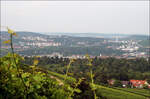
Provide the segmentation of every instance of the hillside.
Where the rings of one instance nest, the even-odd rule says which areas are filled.
[[[111,88],[100,85],[96,85],[97,87],[97,95],[101,95],[105,97],[107,99],[147,99],[149,97],[150,99],[150,95],[148,90],[142,89],[134,89],[128,88],[130,89],[122,88],[113,88],[113,87]],[[57,77],[62,80],[64,79],[64,75],[48,71],[51,72],[49,73]],[[67,79],[75,79],[71,77],[69,78]]]
[[[144,40],[139,43],[144,47],[150,47],[150,40],[148,39],[146,40]]]
[[[32,32],[17,32],[17,36],[13,37],[15,52],[21,55],[26,56],[32,56],[36,55],[45,56],[51,56],[56,53],[60,56],[65,57],[79,56],[80,57],[88,53],[90,55],[95,56],[99,56],[100,54],[104,56],[112,56],[129,57],[136,56],[135,53],[139,54],[139,56],[144,57],[147,57],[147,49],[144,47],[149,45],[147,40],[148,36],[144,36],[140,35],[140,36],[121,35],[116,36],[116,34],[110,34],[112,35],[105,34],[91,33],[93,34],[87,33],[61,33],[56,33],[48,35],[40,33]],[[6,50],[10,49],[10,46],[2,44],[2,42],[9,39],[9,35],[7,32],[3,31],[1,33],[1,45],[2,53],[0,54],[4,55],[7,53],[2,50]],[[143,55],[139,53],[143,53],[144,51],[144,56]]]
[[[147,99],[149,97],[150,99],[150,95],[148,90],[144,89],[135,89],[127,88],[129,89],[123,88],[116,88],[118,87],[114,88],[116,87],[112,88],[114,87],[110,88],[112,87],[107,87],[100,85],[96,85],[97,87],[97,94],[98,96],[101,95],[105,97],[107,99]],[[56,77],[57,77],[62,80],[66,77],[65,76],[61,74],[49,71],[50,74]],[[70,78],[69,76],[68,81],[70,80],[71,81],[75,81],[75,79],[71,77]]]
[[[75,91],[73,85],[79,81],[75,79],[75,78],[60,74],[46,69],[46,68],[37,67],[35,66],[39,63],[38,62],[36,59],[33,61],[33,65],[27,65],[20,63],[22,59],[21,58],[21,57],[15,54],[15,60],[19,60],[18,62],[14,63],[13,60],[10,61],[9,58],[12,59],[13,55],[9,53],[7,56],[1,58],[0,64],[1,62],[1,66],[0,70],[1,72],[0,78],[1,76],[0,84],[1,82],[1,86],[0,90],[3,90],[3,93],[1,93],[0,95],[3,99],[4,97],[3,94],[8,94],[7,95],[5,98],[16,97],[22,97],[22,95],[21,94],[16,96],[13,95],[17,92],[24,93],[22,90],[25,90],[22,84],[20,83],[22,82],[18,82],[20,78],[18,76],[17,78],[18,71],[17,73],[17,68],[13,66],[17,66],[21,72],[18,74],[21,75],[26,86],[28,86],[28,90],[27,88],[26,91],[32,94],[32,92],[35,92],[36,93],[32,95],[34,96],[27,96],[30,97],[35,98],[40,97],[44,99],[45,99],[49,97],[56,97],[53,99],[63,99],[66,97],[63,95],[67,95],[67,93],[70,97],[70,91],[72,94],[72,91],[76,93],[74,93],[75,97],[71,95],[73,99],[83,99],[83,97],[89,97],[85,99],[90,99],[91,96],[92,98],[92,91],[90,88],[90,82],[88,85],[88,81],[86,79],[82,79],[82,80],[77,87],[75,87],[76,90]],[[145,90],[134,89],[128,88],[129,89],[124,88],[103,86],[104,85],[95,85],[96,87],[96,95],[101,99],[148,99],[149,96],[150,98],[149,91],[145,89]],[[45,81],[50,84],[52,85],[48,87],[44,87],[45,85]],[[44,90],[48,90],[47,88],[50,88],[51,90],[52,91],[48,92],[45,93]],[[52,96],[47,96],[47,94],[51,92]],[[11,61],[12,62],[12,67],[10,64],[10,66],[8,65]],[[6,87],[6,85],[7,84],[11,87]],[[21,90],[18,89],[18,88],[22,86]],[[14,92],[14,88],[17,88],[17,90],[15,91]],[[71,88],[71,89],[66,89],[65,87]],[[41,92],[44,96],[40,96]],[[58,94],[62,94],[58,97],[57,96]],[[9,91],[9,90],[13,91],[13,93]],[[7,77],[8,81],[7,79],[3,77]],[[55,95],[55,91],[57,92]],[[72,90],[71,85],[73,88]],[[44,88],[46,89],[43,90],[43,88]],[[9,73],[6,72],[9,71]],[[8,76],[11,75],[13,76]],[[33,87],[34,89],[31,88]],[[87,93],[84,92],[86,91]],[[18,63],[18,67],[17,65]],[[76,92],[77,90],[77,94]]]
[[[149,97],[150,99],[150,95],[149,93],[150,91],[143,89],[135,89],[127,88],[129,89],[123,88],[115,88],[111,87],[113,88],[103,86],[101,85],[96,85],[97,87],[97,94],[98,96],[101,95],[105,97],[107,99],[147,99]],[[54,75],[59,78],[63,80],[64,78],[65,77],[61,74],[56,73],[52,72],[49,73],[53,75]],[[71,77],[70,79],[75,79]]]

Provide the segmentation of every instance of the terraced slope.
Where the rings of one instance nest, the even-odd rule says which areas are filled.
[[[97,85],[98,91],[97,89],[97,94],[101,93],[103,97],[104,96],[107,97],[109,99],[150,99],[149,97],[145,96],[141,93],[141,94],[134,92],[136,93],[134,93],[127,91],[118,89],[110,88],[99,85]]]

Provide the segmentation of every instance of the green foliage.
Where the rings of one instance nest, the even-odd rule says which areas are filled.
[[[4,42],[6,43],[10,43],[11,47],[12,53],[9,53],[5,56],[0,58],[0,91],[2,92],[0,95],[1,98],[8,99],[48,99],[46,98],[55,99],[71,99],[71,98],[73,94],[72,92],[73,88],[68,84],[64,85],[60,85],[60,83],[57,78],[53,79],[46,73],[40,70],[41,69],[35,66],[38,64],[38,59],[36,59],[33,61],[33,65],[29,66],[29,65],[23,69],[22,65],[21,67],[21,63],[24,59],[24,58],[14,53],[12,39],[13,41],[13,36],[17,36],[15,35],[17,34],[8,28],[8,32],[10,35],[10,42]],[[78,88],[74,90],[77,92],[79,92]]]
[[[148,85],[146,84],[144,84],[143,87],[145,89],[149,89]]]
[[[104,59],[98,58],[94,58],[92,64],[94,66],[91,66],[93,71],[95,84],[96,83],[99,84],[107,84],[107,80],[114,78],[117,80],[124,81],[129,81],[130,79],[134,79],[141,80],[150,79],[150,64],[146,60],[142,58],[132,59],[120,59],[110,58]],[[42,57],[38,60],[40,60],[39,65],[52,71],[55,72],[63,74],[66,72],[66,65],[69,64],[69,59],[55,58]],[[90,81],[89,74],[90,76],[89,70],[90,66],[86,65],[88,64],[86,59],[75,59],[77,60],[73,63],[69,69],[69,73],[73,73],[73,76],[71,77],[79,78],[83,77],[87,78],[88,81]],[[26,63],[30,63],[30,60],[32,60],[32,58],[26,58]]]
[[[94,95],[94,99],[97,99],[96,92],[95,93],[96,89],[94,82],[94,76],[92,68],[93,64],[92,66],[92,61],[93,61],[87,53],[86,57],[88,61],[88,64],[86,65],[88,65],[90,69],[88,70],[90,71],[89,74],[91,81],[91,85],[90,83],[91,90],[92,90]]]
[[[117,80],[116,79],[113,85],[115,87],[122,87],[122,85],[121,81]]]
[[[150,85],[150,78],[148,78],[147,81]],[[150,76],[149,75],[149,77],[150,77]]]
[[[0,65],[1,63],[0,72],[0,90],[4,92],[0,95],[4,98],[17,98],[15,99],[22,98],[31,98],[29,99],[36,98],[34,99],[40,98],[47,99],[45,98],[59,99],[63,99],[69,97],[69,93],[71,93],[68,89],[64,90],[65,86],[61,86],[58,81],[51,79],[50,78],[48,74],[41,72],[43,71],[38,71],[38,68],[35,67],[34,72],[27,72],[24,71],[19,64],[19,63],[22,59],[21,57],[17,56],[15,58],[17,64],[18,62],[19,72],[23,80],[23,81],[22,83],[21,79],[18,74],[17,69],[14,62],[12,60],[11,62],[12,58],[13,55],[10,53],[8,53],[8,55],[1,58]],[[31,69],[30,67],[31,71],[34,69],[32,68]],[[23,83],[23,82],[25,83],[25,87]],[[29,68],[30,66],[26,67]],[[68,87],[70,87],[69,84]]]

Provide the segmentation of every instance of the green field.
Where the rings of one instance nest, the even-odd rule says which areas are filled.
[[[67,76],[67,77],[65,75],[60,74],[55,72],[48,71],[49,74],[56,77],[61,80],[64,81],[65,78],[66,77],[66,81],[66,82],[71,83],[77,82],[76,81],[76,79],[72,77]]]
[[[150,90],[146,89],[142,89],[132,88],[116,88],[120,90],[129,92],[141,95],[148,97],[150,97]]]
[[[150,99],[148,97],[141,95],[144,94],[146,94],[144,93],[149,91],[147,90],[142,90],[142,91],[131,89],[127,89],[131,91],[132,92],[126,91],[127,90],[122,88],[118,89],[110,88],[99,85],[96,86],[98,87],[97,94],[101,93],[103,97],[104,96],[107,97],[109,99]],[[138,93],[142,92],[142,94],[138,94]],[[146,95],[148,96],[148,92]],[[131,93],[134,92],[136,93]]]

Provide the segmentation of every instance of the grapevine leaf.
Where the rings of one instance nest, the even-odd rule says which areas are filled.
[[[17,34],[16,33],[12,33],[12,35],[17,36]]]
[[[73,76],[73,73],[68,73],[68,75]]]
[[[81,93],[81,90],[79,89],[74,89],[75,92],[80,93]]]
[[[15,33],[14,32],[14,31],[8,28],[7,29],[9,34]]]

